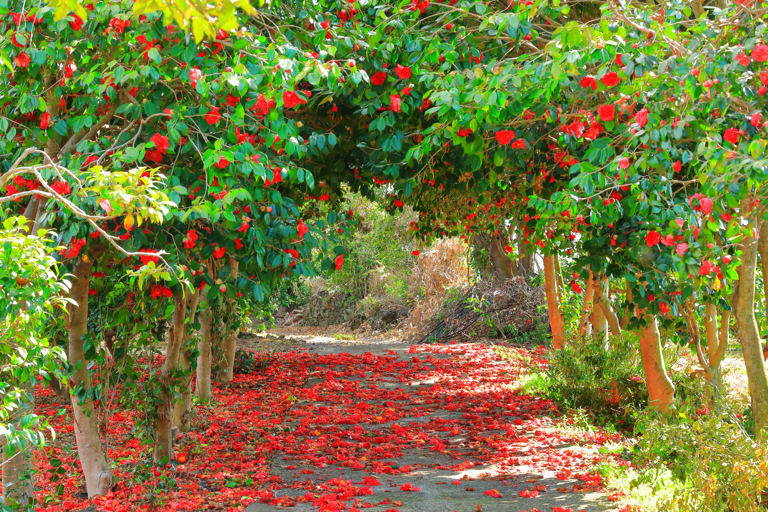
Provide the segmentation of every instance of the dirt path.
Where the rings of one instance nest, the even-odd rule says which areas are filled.
[[[265,346],[278,351],[301,351],[311,355],[313,366],[303,386],[294,390],[294,402],[278,426],[282,433],[271,436],[271,485],[246,512],[274,511],[277,505],[308,511],[372,510],[384,512],[567,511],[605,511],[615,508],[597,475],[587,473],[593,464],[605,457],[596,450],[611,438],[607,435],[566,430],[567,418],[558,417],[551,403],[519,393],[515,386],[520,367],[501,360],[490,348],[477,344],[415,346],[385,341],[340,341],[319,336],[304,342],[293,340],[279,343],[244,339],[242,345],[254,348]]]

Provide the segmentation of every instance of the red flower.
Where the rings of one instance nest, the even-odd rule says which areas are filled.
[[[672,167],[674,172],[680,172],[682,167],[682,163],[679,161],[675,161],[677,162],[674,162]]]
[[[216,249],[213,251],[213,256],[217,259],[219,259],[225,255],[226,249],[225,247],[221,247]]]
[[[709,215],[712,211],[713,206],[713,202],[711,198],[701,197],[699,205],[701,210],[705,215]]]
[[[28,68],[31,60],[29,56],[26,52],[22,51],[14,58],[13,64],[19,67]]]
[[[416,250],[415,249],[412,253],[413,256],[417,256],[417,258],[420,254],[420,251]]]
[[[412,72],[410,68],[399,65],[397,65],[395,70],[395,74],[401,79],[407,79],[411,78],[412,74]]]
[[[751,56],[755,61],[760,62],[764,62],[768,61],[768,45],[758,44],[752,51]]]
[[[203,75],[200,69],[196,67],[190,69],[189,74],[190,81],[192,86],[196,87],[197,82],[201,79]]]
[[[387,76],[386,73],[382,72],[377,72],[372,76],[370,80],[373,85],[383,85],[386,80]]]
[[[659,304],[660,313],[663,315],[667,313],[669,311],[669,307],[665,302],[661,301]]]
[[[221,114],[219,114],[219,107],[213,107],[205,116],[206,121],[210,124],[213,125],[217,124],[221,119]]]
[[[40,125],[41,129],[45,129],[44,130],[48,128],[50,123],[50,116],[48,112],[46,112],[41,116]]]
[[[659,233],[654,230],[651,230],[645,237],[645,241],[648,247],[651,247],[658,244],[660,242],[661,236]]]
[[[598,107],[597,112],[599,116],[602,121],[611,121],[615,119],[615,112],[616,110],[614,105],[605,105]]]
[[[218,168],[222,169],[226,168],[230,163],[226,158],[222,157],[218,160],[220,161],[213,165]]]
[[[623,67],[624,65],[622,59],[622,54],[618,53],[617,53],[615,57],[615,61],[618,66]]]
[[[513,140],[515,136],[515,132],[510,130],[501,130],[496,132],[495,136],[500,145],[508,145]]]
[[[395,112],[401,112],[401,99],[399,95],[397,94],[393,94],[391,95],[390,96],[390,103],[389,110]]]
[[[292,108],[299,105],[308,103],[307,101],[301,98],[296,92],[290,91],[283,91],[283,99],[285,108]]]
[[[584,88],[592,88],[594,92],[597,88],[597,82],[595,78],[591,76],[586,76],[581,79],[580,85]]]
[[[636,113],[635,118],[634,118],[636,123],[638,124],[640,128],[642,128],[647,124],[648,120],[648,111],[647,109],[643,109]]]
[[[143,265],[147,265],[151,262],[153,262],[157,264],[159,261],[159,256],[140,256],[140,259]],[[157,253],[158,251],[154,249],[143,249],[139,252],[150,253]]]
[[[271,107],[275,106],[274,100],[267,100],[263,94],[260,94],[254,106],[249,109],[255,111],[257,116],[262,118],[268,114]]]
[[[737,61],[741,64],[746,67],[748,67],[751,61],[751,59],[743,53],[740,53],[736,58]]]
[[[70,25],[73,30],[77,31],[81,30],[84,23],[84,20],[77,15],[72,13],[73,19],[74,17],[73,21],[70,21]]]
[[[109,24],[109,29],[107,29],[107,33],[113,30],[117,33],[122,34],[126,28],[130,27],[130,20],[124,20],[117,18],[112,18]]]
[[[708,261],[704,261],[701,265],[699,269],[698,275],[703,276],[708,274],[712,272],[713,268],[712,264]]]
[[[472,134],[472,130],[467,128],[459,128],[457,135],[461,137],[466,137]]]
[[[686,252],[688,248],[688,244],[686,243],[680,243],[675,247],[675,251],[681,258],[685,252]]]
[[[342,267],[344,262],[344,258],[343,255],[339,255],[335,260],[335,266],[337,270],[340,270]]]
[[[228,94],[226,98],[226,101],[229,106],[234,107],[239,103],[240,99],[232,94]]]
[[[724,140],[729,142],[734,145],[738,145],[739,131],[734,128],[730,128],[726,130],[723,136]]]
[[[580,294],[584,291],[576,281],[572,281],[571,283],[571,287],[574,292],[578,294]]]
[[[750,124],[754,127],[758,129],[761,123],[761,112],[757,112],[752,115],[750,119]]]
[[[535,490],[525,490],[519,491],[519,495],[520,497],[529,498],[533,498],[538,496],[538,491],[534,489]]]
[[[164,136],[156,132],[149,140],[154,143],[156,150],[164,155],[169,148],[169,141],[167,136]]]
[[[624,157],[621,161],[620,159],[618,166],[623,169],[626,169],[630,167],[630,163],[629,159],[625,158]]]
[[[71,189],[67,182],[63,181],[56,181],[50,188],[60,195],[66,195],[71,193]]]
[[[416,487],[409,483],[406,483],[399,488],[403,491],[420,491],[420,487]]]
[[[395,200],[392,205],[398,208],[404,207],[404,203],[400,200]]]
[[[608,87],[613,87],[618,84],[620,80],[616,72],[609,72],[601,78],[601,82]]]
[[[500,492],[495,489],[491,489],[484,492],[484,495],[486,495],[490,496],[494,498],[502,498],[503,496]]]
[[[298,234],[301,239],[303,239],[304,235],[309,232],[309,228],[304,224],[303,220],[299,219],[297,228]]]

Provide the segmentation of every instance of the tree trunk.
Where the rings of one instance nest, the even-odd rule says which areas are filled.
[[[154,460],[166,462],[170,461],[172,457],[172,431],[173,413],[175,401],[173,377],[179,360],[179,356],[185,332],[186,306],[183,289],[173,294],[173,298],[175,307],[173,317],[167,335],[167,348],[159,383],[160,389],[155,430]]]
[[[211,384],[212,352],[211,348],[212,328],[212,316],[211,307],[207,306],[200,314],[200,325],[201,323],[199,353],[197,362],[196,377],[196,396],[203,401],[210,401],[212,398]]]
[[[758,252],[760,256],[763,281],[764,307],[766,311],[766,319],[768,319],[768,222],[763,222],[759,232],[758,245]],[[768,340],[763,347],[763,356],[764,360],[768,359]]]
[[[495,277],[505,279],[513,278],[512,265],[512,261],[509,256],[505,253],[502,239],[500,235],[491,237],[490,250],[490,256],[493,264]]]
[[[744,236],[738,245],[742,252],[741,263],[738,268],[739,278],[734,294],[733,308],[747,373],[752,409],[754,417],[756,435],[761,439],[765,439],[768,427],[768,378],[762,352],[761,340],[754,313],[755,301],[755,287],[758,241],[754,236],[750,237]],[[743,201],[742,206],[745,215],[751,215],[747,219],[749,223],[748,229],[761,230],[757,218],[757,212],[751,211],[747,201]]]
[[[233,378],[234,362],[237,344],[237,329],[233,330],[222,323],[221,333],[227,333],[221,339],[220,356],[217,362],[218,370],[216,377],[216,382],[227,383],[231,382]],[[233,286],[238,274],[239,263],[234,257],[228,256],[228,265],[230,268],[230,277]],[[238,314],[236,300],[228,299],[224,299],[230,317]],[[223,316],[223,322],[227,318]]]
[[[640,335],[640,343],[647,389],[649,393],[649,405],[657,408],[662,412],[667,413],[674,402],[674,387],[667,374],[656,317],[644,311],[644,318],[646,325],[641,328]]]
[[[717,308],[715,304],[707,303],[705,310],[705,319],[708,359],[708,366],[706,374],[709,387],[711,405],[715,405],[719,398],[720,392],[722,388],[723,380],[721,363],[724,356],[728,340],[727,320],[726,313],[723,313],[722,320],[726,322],[726,330],[718,329],[717,314]],[[720,337],[724,334],[724,338]]]
[[[2,463],[3,504],[11,510],[26,510],[33,509],[35,504],[33,470],[34,472],[34,447],[27,442],[24,451],[17,450],[9,456],[5,450],[4,443],[0,444],[0,448],[3,452]],[[33,382],[29,381],[21,385],[23,399],[19,408],[9,413],[8,423],[14,425],[17,429],[21,428],[20,422],[23,417],[34,412],[34,389]]]
[[[74,430],[77,443],[77,449],[85,479],[89,497],[107,494],[114,485],[114,478],[108,461],[104,451],[100,434],[98,415],[93,400],[88,398],[81,402],[73,393],[72,404],[74,416]],[[91,380],[84,352],[84,342],[82,338],[87,334],[88,304],[88,291],[93,261],[86,255],[82,255],[75,265],[70,298],[75,302],[67,307],[69,313],[67,323],[69,339],[69,364],[74,368],[72,393],[79,387],[88,390],[91,386]]]
[[[593,302],[592,314],[591,318],[592,322],[592,330],[594,338],[602,344],[602,345],[607,346],[608,338],[608,325],[602,308],[599,303],[599,301],[602,295],[602,280],[590,270],[590,278],[593,282],[594,295]]]
[[[553,344],[555,349],[560,349],[565,345],[564,320],[564,316],[560,308],[560,304],[558,300],[557,281],[555,267],[555,255],[544,256],[545,290],[548,306],[548,311],[553,339]]]
[[[579,333],[583,335],[592,335],[592,326],[590,320],[593,308],[594,294],[594,282],[591,277],[587,279],[585,293],[582,305],[582,313],[579,324]]]
[[[622,336],[622,329],[618,318],[607,295],[608,289],[608,279],[603,277],[602,283],[605,287],[605,293],[603,293],[603,286],[598,284],[595,288],[595,303],[598,305],[602,312],[603,317],[610,328],[611,333],[615,336]]]
[[[192,383],[193,377],[191,373],[191,362],[192,358],[189,343],[193,335],[193,326],[195,322],[195,318],[198,305],[200,292],[199,288],[195,288],[194,293],[190,294],[188,293],[185,299],[187,311],[188,325],[185,326],[183,344],[180,356],[180,363],[185,372],[188,373],[186,381],[181,393],[181,400],[175,403],[173,421],[173,426],[177,427],[180,432],[187,432],[190,428],[190,416],[192,409]]]

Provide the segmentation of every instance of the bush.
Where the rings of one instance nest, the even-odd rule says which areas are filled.
[[[666,492],[657,501],[657,508],[685,512],[702,511],[752,511],[765,510],[764,491],[768,485],[768,443],[754,441],[745,427],[745,418],[730,400],[724,400],[714,412],[700,407],[692,400],[679,405],[676,414],[661,416],[650,409],[638,423],[637,430],[641,437],[634,451],[635,464],[641,469],[634,485],[653,484],[666,478],[675,481],[672,492]]]
[[[264,371],[270,365],[273,358],[272,354],[266,351],[255,352],[251,350],[239,349],[235,352],[234,369],[233,374],[251,374]]]
[[[632,333],[625,333],[623,338],[612,337],[609,347],[590,336],[573,336],[568,344],[563,349],[551,352],[551,361],[542,371],[542,377],[533,377],[531,382],[542,390],[542,394],[568,408],[585,408],[617,421],[621,427],[630,427],[634,422],[634,413],[647,406],[648,400],[647,390],[642,378],[637,375],[642,373],[636,348],[638,342]]]

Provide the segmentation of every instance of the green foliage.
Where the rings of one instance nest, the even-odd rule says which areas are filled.
[[[686,512],[711,511],[753,511],[764,510],[764,490],[768,485],[768,444],[764,441],[755,441],[748,433],[740,410],[729,399],[717,404],[714,410],[698,406],[694,399],[679,406],[674,414],[662,417],[652,410],[648,410],[636,427],[641,436],[633,455],[640,472],[632,484],[659,487],[670,477],[677,482],[672,491],[664,493],[657,502],[658,509]],[[703,395],[699,395],[699,402],[707,400]]]
[[[275,356],[266,350],[257,352],[246,349],[238,349],[235,354],[234,369],[234,374],[251,374],[261,372],[268,368]]]
[[[543,394],[567,408],[585,408],[614,422],[621,426],[630,427],[634,421],[634,413],[647,405],[648,395],[644,383],[638,375],[641,374],[640,357],[636,349],[637,339],[630,333],[625,333],[624,338],[612,337],[610,347],[591,336],[573,336],[563,349],[550,352],[551,358],[532,385],[540,388]]]

